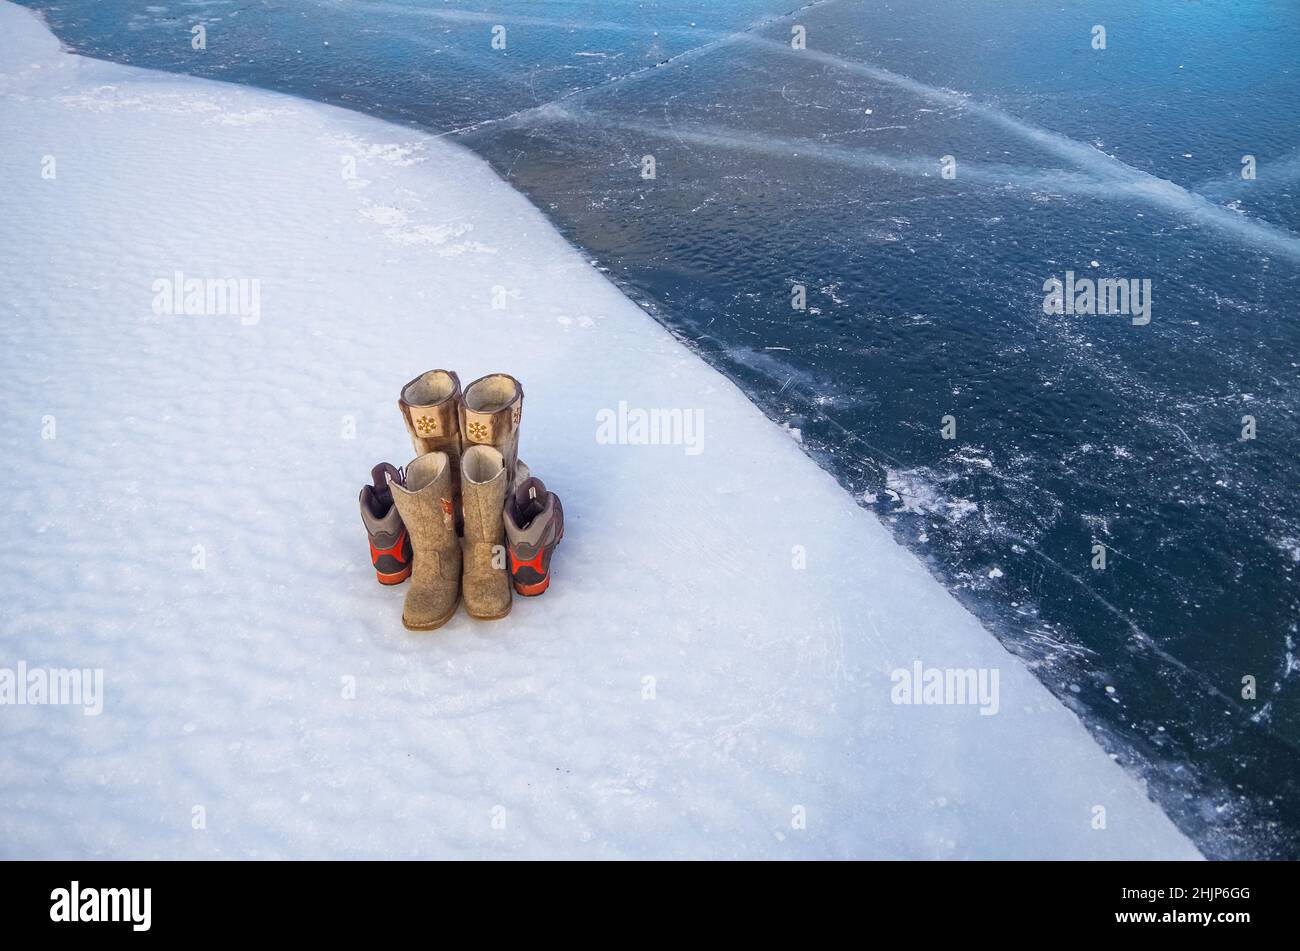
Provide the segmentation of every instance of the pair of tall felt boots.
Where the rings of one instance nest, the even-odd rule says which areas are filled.
[[[440,451],[448,455],[457,503],[460,493],[462,453],[475,445],[493,446],[500,454],[511,484],[524,481],[529,477],[528,467],[518,462],[518,445],[524,393],[521,384],[509,374],[490,374],[472,382],[463,392],[458,375],[453,371],[438,369],[422,374],[401,388],[398,405],[417,456]],[[457,531],[461,530],[462,514],[458,507],[455,514]]]
[[[418,456],[403,471],[384,463],[372,470],[373,485],[362,488],[361,511],[370,539],[372,561],[381,583],[392,584],[411,578],[402,619],[407,629],[425,631],[439,628],[453,616],[462,597],[471,617],[486,620],[506,617],[512,607],[511,585],[522,595],[541,594],[549,583],[549,557],[563,533],[560,501],[517,460],[523,393],[519,382],[506,374],[492,374],[470,384],[463,393],[455,372],[433,369],[403,387],[398,405]],[[510,532],[518,536],[506,545]]]

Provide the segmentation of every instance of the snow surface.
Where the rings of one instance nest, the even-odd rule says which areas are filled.
[[[0,666],[103,668],[104,712],[96,718],[69,706],[0,706],[0,853],[7,857],[1196,857],[1197,851],[1060,703],[780,429],[615,289],[479,158],[433,137],[291,97],[72,57],[28,10],[0,3],[0,287],[0,466],[7,531],[0,538]],[[526,390],[521,456],[563,498],[568,522],[549,593],[491,624],[460,616],[439,632],[414,636],[400,626],[403,591],[375,584],[356,505],[358,487],[375,461],[407,462],[410,448],[394,404],[400,384],[433,366],[458,368],[464,381],[497,369],[519,375]],[[988,717],[971,705],[902,706],[891,703],[891,670],[925,666],[1000,669],[999,712]],[[153,282],[175,273],[260,280],[260,317],[157,315]],[[701,410],[703,447],[599,443],[597,414],[629,408]],[[41,177],[44,156],[56,157],[56,178]]]

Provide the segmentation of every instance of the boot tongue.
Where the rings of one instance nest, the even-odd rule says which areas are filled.
[[[403,483],[401,470],[385,462],[377,465],[372,468],[371,474],[374,491],[376,496],[381,498],[392,495],[388,478],[400,485]]]
[[[516,505],[521,509],[527,507],[530,501],[539,501],[539,504],[544,503],[546,492],[545,486],[539,478],[531,477],[516,488],[515,493]]]
[[[544,511],[548,493],[542,481],[535,477],[531,477],[515,489],[511,500],[512,516],[520,529],[526,529],[536,517]]]

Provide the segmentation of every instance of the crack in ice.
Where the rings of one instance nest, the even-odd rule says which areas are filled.
[[[716,37],[711,41],[656,62],[594,84],[571,91],[540,105],[519,110],[504,116],[483,120],[442,133],[442,137],[471,133],[488,126],[526,121],[530,116],[543,115],[548,108],[563,103],[578,101],[588,95],[646,75],[660,68],[675,64],[748,37],[750,33],[791,18],[807,10],[839,1],[835,0],[810,0],[805,3],[782,14],[775,14],[756,21],[741,30],[724,34],[711,34]]]
[[[1101,194],[1117,193],[1241,239],[1248,245],[1265,247],[1300,262],[1300,237],[1287,230],[1217,205],[1176,183],[1136,168],[1090,145],[1029,123],[997,107],[974,100],[964,93],[931,85],[887,69],[840,56],[811,49],[795,50],[786,44],[758,37],[745,36],[739,38],[756,46],[796,55],[835,68],[857,73],[939,103],[960,108],[969,113],[987,119],[1047,152],[1098,175],[1105,187]]]

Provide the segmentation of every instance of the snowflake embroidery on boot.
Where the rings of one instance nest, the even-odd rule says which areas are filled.
[[[436,424],[432,417],[418,417],[415,422],[417,431],[423,436],[427,436],[433,434],[436,429]]]
[[[468,431],[470,438],[477,442],[486,442],[488,438],[488,427],[481,422],[477,421],[471,421],[468,425]]]

